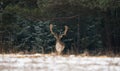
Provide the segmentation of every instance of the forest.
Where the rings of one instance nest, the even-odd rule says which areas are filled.
[[[90,55],[101,55],[116,56],[120,56],[120,0],[0,0],[0,53],[17,53],[21,52],[28,53],[41,53],[46,54],[50,53],[55,52],[55,46],[56,40],[50,31],[50,24],[53,24],[53,31],[60,35],[61,34],[63,34],[64,30],[64,26],[66,25],[68,26],[68,30],[66,34],[61,40],[61,41],[65,43],[65,49],[63,50],[63,54],[76,54],[87,53]]]

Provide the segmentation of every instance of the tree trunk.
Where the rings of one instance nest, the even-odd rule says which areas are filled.
[[[106,39],[106,46],[108,53],[108,54],[112,52],[111,37],[111,33],[110,24],[110,19],[111,21],[110,16],[110,10],[108,10],[105,14],[104,18],[105,22],[104,27],[105,29],[105,33],[106,37],[105,35]]]
[[[80,21],[79,23],[80,18],[79,20],[80,17],[78,15],[78,22],[77,27],[78,25],[77,29],[78,27],[77,32],[77,53],[79,53],[80,49]]]

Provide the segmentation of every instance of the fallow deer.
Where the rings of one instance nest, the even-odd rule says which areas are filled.
[[[51,34],[53,34],[56,39],[56,43],[55,47],[58,55],[60,55],[64,49],[65,47],[65,45],[61,40],[62,37],[65,36],[68,30],[68,26],[65,26],[65,30],[64,33],[59,35],[53,32],[52,27],[53,29],[53,25],[51,24],[50,23],[50,28]]]

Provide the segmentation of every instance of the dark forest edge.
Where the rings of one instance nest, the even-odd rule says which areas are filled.
[[[80,54],[99,55],[116,56],[120,56],[120,27],[120,4],[119,0],[95,0],[97,1],[91,0],[41,0],[1,0],[0,3],[1,10],[0,11],[0,23],[1,21],[0,28],[0,53],[17,53],[21,52],[26,54],[27,53],[31,54],[32,53],[44,53],[44,54],[48,53],[55,52],[55,41],[54,37],[50,34],[49,26],[52,22],[55,27],[54,31],[58,33],[61,33],[64,25],[66,25],[70,28],[67,34],[62,40],[66,45],[66,47],[64,51],[63,50],[63,54]]]

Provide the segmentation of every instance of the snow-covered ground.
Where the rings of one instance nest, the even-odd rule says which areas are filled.
[[[84,57],[71,55],[67,56],[62,56],[46,55],[38,54],[30,55],[26,55],[12,54],[6,55],[8,54],[2,55],[4,54],[0,55],[0,71],[120,71],[120,57],[113,57],[115,58],[107,57]]]

